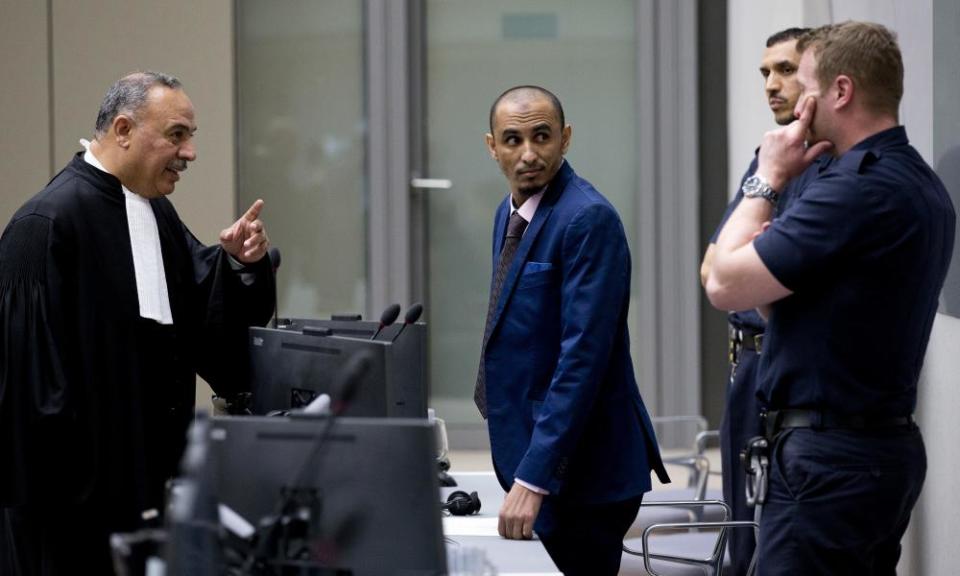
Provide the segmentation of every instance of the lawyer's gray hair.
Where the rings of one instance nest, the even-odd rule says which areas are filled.
[[[150,89],[158,85],[173,89],[180,89],[182,85],[179,79],[171,75],[159,72],[148,71],[134,73],[120,79],[109,88],[100,106],[96,122],[95,133],[98,138],[106,134],[117,114],[128,114],[135,118],[146,102]]]

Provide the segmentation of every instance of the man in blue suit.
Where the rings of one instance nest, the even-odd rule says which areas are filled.
[[[651,489],[650,470],[655,470],[661,482],[668,482],[647,412],[638,392],[629,351],[627,323],[631,271],[630,255],[621,220],[612,205],[588,182],[579,177],[563,157],[570,143],[571,127],[565,124],[562,106],[554,94],[536,86],[518,86],[505,91],[491,106],[487,147],[508,180],[510,192],[496,211],[493,234],[493,278],[475,397],[479,411],[488,421],[494,468],[507,494],[499,518],[499,534],[508,539],[530,539],[535,532],[563,574],[615,575],[619,570],[622,538],[637,515],[643,493]]]

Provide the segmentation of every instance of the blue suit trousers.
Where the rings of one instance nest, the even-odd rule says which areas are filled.
[[[555,497],[546,497],[535,525],[538,537],[555,564],[565,576],[617,576],[620,566],[624,536],[636,517],[642,501],[642,495],[622,501],[600,504],[586,504]]]

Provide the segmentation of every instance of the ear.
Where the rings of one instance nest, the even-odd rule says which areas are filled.
[[[128,116],[124,114],[118,114],[114,119],[111,125],[111,130],[113,133],[118,145],[124,148],[129,147],[132,134],[135,125],[132,119]]]
[[[855,86],[852,79],[845,75],[840,75],[835,79],[833,87],[836,95],[834,106],[835,109],[842,109],[847,107],[852,103],[855,91]]]
[[[489,133],[485,133],[485,142],[489,153],[492,159],[498,160],[496,149],[494,136]]]
[[[572,135],[572,127],[570,124],[566,124],[562,130],[561,135],[562,150],[562,154],[566,154],[570,144]]]

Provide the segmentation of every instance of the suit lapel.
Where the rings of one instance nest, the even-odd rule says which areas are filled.
[[[504,244],[508,218],[511,209],[510,202],[510,196],[498,207],[496,214],[494,229],[495,232],[494,237],[492,261],[494,271],[496,270],[499,256]]]
[[[556,203],[573,173],[569,163],[565,162],[554,178],[539,205],[532,221],[527,227],[503,284],[490,329],[489,334],[493,334],[510,298],[524,266],[531,248],[544,226],[553,210]],[[495,254],[499,254],[505,232],[497,236],[497,249]],[[509,199],[506,213],[510,213]],[[506,226],[506,219],[504,215],[502,225]]]

